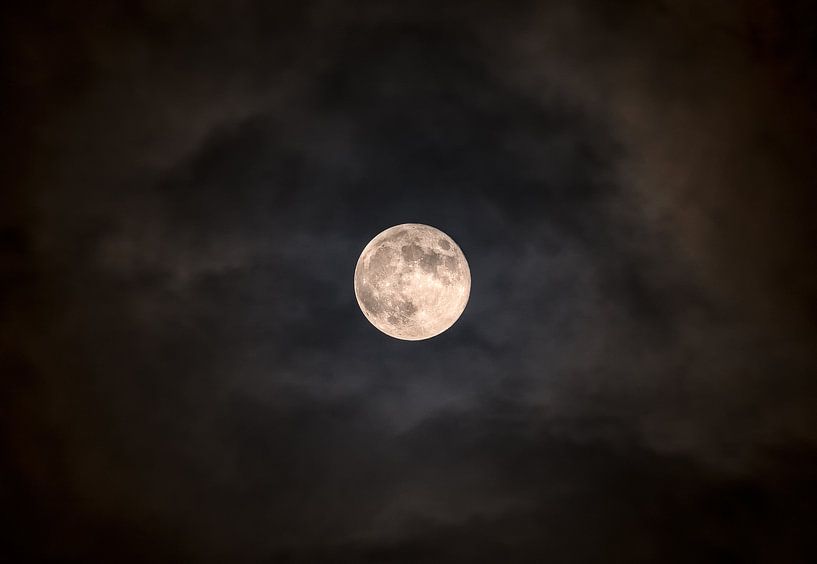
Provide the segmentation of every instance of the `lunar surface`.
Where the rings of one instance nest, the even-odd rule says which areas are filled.
[[[468,264],[459,246],[445,233],[429,225],[407,223],[392,227],[378,234],[364,249],[357,263],[354,280],[355,293],[362,312],[375,327],[390,336],[405,340],[421,340],[436,336],[451,327],[464,311],[470,294],[471,278]]]

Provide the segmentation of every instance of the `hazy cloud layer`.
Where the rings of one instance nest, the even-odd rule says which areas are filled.
[[[130,8],[48,4],[15,11],[1,33],[13,77],[3,159],[11,172],[1,211],[3,286],[0,500],[9,558],[65,561],[500,562],[807,561],[816,551],[804,525],[815,518],[817,326],[814,166],[814,20],[806,4],[606,2],[453,5],[313,2],[287,8],[256,2],[145,3]],[[369,326],[355,304],[351,280],[357,255],[376,232],[399,222],[428,222],[458,241],[472,266],[471,302],[455,328],[426,343],[395,342]]]

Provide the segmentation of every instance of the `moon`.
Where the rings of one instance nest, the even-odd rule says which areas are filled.
[[[394,338],[413,341],[431,338],[449,329],[460,317],[466,306],[470,295],[471,277],[468,263],[461,249],[448,235],[433,227],[424,224],[406,223],[389,228],[374,237],[362,251],[355,270],[354,281],[355,295],[363,314],[377,329]]]

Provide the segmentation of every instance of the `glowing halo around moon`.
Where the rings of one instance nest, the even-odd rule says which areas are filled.
[[[470,294],[471,278],[469,266],[460,248],[448,235],[433,227],[421,224],[407,223],[389,228],[374,237],[362,251],[355,270],[354,281],[355,295],[363,314],[377,329],[397,339],[416,341],[431,338],[447,330],[458,320],[465,308]]]

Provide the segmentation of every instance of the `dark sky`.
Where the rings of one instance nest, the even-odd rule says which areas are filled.
[[[817,494],[817,13],[811,0],[772,3],[759,0],[495,2],[309,2],[152,0],[139,2],[19,2],[2,15],[2,179],[0,222],[0,562],[596,563],[817,562]],[[368,324],[355,302],[351,278],[360,251],[377,232],[404,221],[430,224],[453,236],[469,259],[473,280],[470,304],[454,328],[426,342],[392,340]]]

